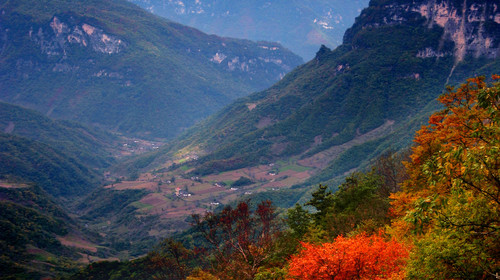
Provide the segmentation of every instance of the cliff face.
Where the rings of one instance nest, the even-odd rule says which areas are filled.
[[[491,58],[496,58],[500,56],[500,5],[497,1],[485,0],[480,1],[466,0],[427,0],[399,1],[389,0],[391,1],[372,1],[370,8],[365,10],[357,19],[353,28],[346,33],[345,40],[350,40],[355,32],[365,28],[396,24],[406,24],[422,18],[419,22],[431,28],[438,26],[443,29],[443,41],[451,41],[455,44],[453,51],[427,48],[420,51],[418,57],[439,57],[454,54],[456,62],[462,61],[467,54],[475,57],[484,56]]]
[[[428,1],[408,7],[428,19],[428,25],[436,24],[444,28],[444,35],[455,43],[455,56],[458,61],[462,61],[467,54],[471,54],[477,57],[484,55],[491,58],[495,58],[499,56],[500,52],[500,40],[499,36],[500,24],[500,5],[491,1],[470,1],[464,0],[461,4],[450,0],[446,1],[428,0]]]
[[[102,30],[87,23],[78,24],[74,24],[63,22],[56,16],[54,16],[48,27],[40,27],[35,31],[33,27],[30,28],[29,34],[29,38],[38,44],[42,52],[50,56],[66,55],[66,51],[70,44],[74,44],[91,48],[93,51],[108,54],[118,53],[125,47],[125,43],[120,39],[106,33]]]

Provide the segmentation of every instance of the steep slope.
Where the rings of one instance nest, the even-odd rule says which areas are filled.
[[[40,279],[48,276],[53,277],[75,271],[82,261],[97,260],[110,255],[110,251],[101,246],[97,255],[97,246],[94,242],[100,239],[99,235],[83,231],[79,225],[39,187],[35,186],[14,184],[0,181],[0,236],[0,265],[2,269],[0,273],[0,279]]]
[[[324,168],[340,154],[353,147],[372,140],[369,151],[376,151],[390,133],[409,126],[408,120],[435,109],[434,100],[444,89],[446,84],[455,84],[472,75],[489,74],[499,71],[500,10],[493,1],[387,1],[372,1],[369,8],[365,9],[352,28],[346,32],[344,44],[332,51],[323,46],[312,61],[298,68],[268,90],[240,99],[191,131],[175,144],[166,148],[173,152],[170,156],[184,157],[190,154],[196,154],[194,174],[201,175],[274,161],[296,155],[306,166]],[[349,166],[344,172],[359,166],[359,156]],[[397,144],[400,139],[392,139],[392,144]],[[156,163],[166,162],[168,156]],[[362,153],[366,158],[370,154]]]
[[[225,36],[255,40],[279,41],[285,46],[309,61],[322,43],[333,48],[340,45],[345,30],[351,26],[359,12],[368,5],[369,0],[343,1],[335,0],[307,1],[269,1],[265,0],[253,1],[239,1],[189,0],[185,1],[137,0],[129,0],[154,13],[184,24],[192,26],[210,34],[217,34]]]
[[[115,161],[113,155],[115,155],[119,146],[119,138],[102,130],[89,128],[74,122],[62,121],[55,121],[33,110],[27,109],[14,105],[0,102],[0,132],[11,134],[23,137],[49,145],[70,155],[91,168],[105,168]]]
[[[78,124],[65,121],[55,121],[35,111],[9,104],[0,102],[0,140],[1,144],[0,153],[0,177],[23,182],[33,182],[37,184],[50,194],[57,196],[64,196],[80,194],[84,194],[95,187],[102,179],[102,169],[108,167],[117,160],[115,158],[119,151],[121,140],[110,134],[97,129],[91,129]]]
[[[25,182],[31,182],[39,184],[46,191],[55,196],[63,196],[82,195],[96,187],[101,179],[99,174],[94,170],[83,164],[77,159],[57,149],[42,143],[17,136],[0,133],[0,179],[6,179],[10,181]]]
[[[42,1],[24,0],[3,2],[0,6],[0,100],[33,108],[53,117],[74,120],[144,137],[169,138],[236,98],[266,87],[278,80],[286,73],[303,61],[277,43],[255,42],[210,36],[193,29],[156,17],[125,1],[62,0],[56,1]]]

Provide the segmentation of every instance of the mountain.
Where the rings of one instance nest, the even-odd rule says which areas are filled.
[[[0,151],[0,179],[17,182],[33,182],[38,184],[49,193],[56,196],[69,196],[77,194],[81,195],[96,187],[100,180],[100,175],[94,170],[90,169],[76,159],[61,151],[45,144],[17,136],[0,133],[0,142],[1,146]]]
[[[55,121],[35,111],[9,104],[0,102],[0,140],[1,144],[0,153],[0,178],[24,182],[31,182],[36,183],[51,195],[60,196],[83,194],[92,189],[102,180],[102,170],[115,162],[115,158],[118,154],[122,140],[110,134],[97,129],[91,129],[78,124],[66,121]]]
[[[0,100],[35,109],[51,117],[77,121],[102,127],[126,134],[152,138],[169,138],[237,98],[266,87],[278,80],[286,73],[303,61],[279,44],[217,37],[155,16],[126,1],[65,0],[51,1],[22,0],[2,2],[0,6]]]
[[[344,36],[344,43],[333,51],[323,46],[314,59],[291,72],[271,88],[238,100],[200,124],[156,154],[148,155],[149,168],[158,172],[175,170],[180,165],[189,175],[209,178],[226,171],[258,177],[252,168],[260,168],[275,176],[286,170],[295,169],[298,174],[289,174],[276,177],[258,178],[270,183],[264,186],[286,186],[292,184],[316,183],[343,176],[362,166],[387,149],[400,149],[409,145],[415,130],[423,124],[426,116],[438,108],[435,100],[443,91],[446,85],[455,85],[474,75],[489,75],[499,72],[500,12],[494,1],[397,1],[381,0],[371,2]]]
[[[337,0],[331,1],[322,0],[318,1],[307,0],[303,1],[269,1],[265,0],[253,1],[243,1],[187,0],[183,1],[161,0],[129,0],[156,14],[199,29],[210,34],[217,34],[225,36],[255,40],[277,41],[309,61],[321,44],[333,47],[340,45],[345,30],[352,25],[355,17],[359,15],[360,11],[368,5],[369,0],[341,1]]]
[[[294,70],[270,88],[240,99],[184,133],[181,137],[154,151],[112,167],[108,186],[96,188],[72,206],[80,221],[106,238],[106,244],[90,245],[100,257],[109,257],[100,245],[105,245],[122,252],[125,257],[142,255],[159,239],[186,228],[191,221],[187,217],[194,213],[206,213],[239,200],[273,199],[273,204],[285,208],[295,204],[317,183],[332,182],[366,166],[373,158],[390,149],[396,150],[408,147],[415,131],[438,106],[434,99],[449,85],[454,85],[473,75],[499,73],[500,11],[494,1],[414,0],[379,0],[371,2],[345,34],[343,44],[334,50],[322,46],[312,60]],[[8,151],[0,159],[15,159],[21,150],[25,164],[44,162],[54,163],[68,157],[52,147],[51,141],[27,139],[34,135],[12,135],[20,125],[11,119],[3,124],[5,142],[0,149]],[[51,232],[39,222],[46,218],[39,217],[36,221],[51,241],[66,232]],[[70,162],[62,165],[78,172],[79,168]],[[24,225],[15,225],[6,223],[11,232]],[[47,20],[53,21],[53,13],[48,13]],[[61,177],[71,173],[57,172]],[[197,236],[189,236],[191,244]],[[1,201],[7,195],[0,194]]]
[[[118,137],[111,134],[100,129],[95,129],[73,122],[68,121],[54,120],[38,112],[7,103],[0,102],[0,131],[6,134],[12,134],[46,144],[63,151],[82,162],[93,168],[104,168],[115,162],[115,157],[121,141]]]
[[[97,234],[86,231],[68,215],[66,211],[50,198],[48,194],[39,187],[35,185],[14,184],[0,181],[0,237],[0,265],[2,269],[0,273],[0,279],[41,279],[45,277],[53,278],[57,275],[63,275],[76,271],[82,262],[101,260],[110,255],[111,251],[103,246],[95,244],[102,238]]]

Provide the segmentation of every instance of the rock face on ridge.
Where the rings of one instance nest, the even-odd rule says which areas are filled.
[[[119,53],[126,45],[122,40],[107,34],[101,29],[85,23],[78,25],[77,23],[70,26],[66,23],[62,21],[55,15],[49,25],[52,30],[45,30],[40,26],[37,31],[34,31],[32,26],[29,32],[29,37],[35,42],[40,45],[41,51],[49,56],[54,55],[66,55],[68,44],[76,44],[85,47],[89,47],[96,52],[110,54]]]
[[[479,1],[467,0],[440,0],[408,1],[405,0],[401,1],[373,1],[372,9],[364,10],[355,24],[352,29],[347,32],[344,38],[349,40],[353,33],[360,29],[385,25],[398,24],[403,22],[418,15],[426,18],[426,24],[430,29],[435,25],[442,27],[444,31],[442,40],[451,40],[454,44],[454,50],[453,54],[458,62],[462,61],[466,55],[473,55],[474,57],[485,56],[491,58],[497,58],[500,54],[500,3],[496,1],[486,0]],[[441,50],[426,49],[421,51],[421,55],[426,56],[443,56]],[[374,14],[373,9],[385,11],[377,17],[373,18]]]

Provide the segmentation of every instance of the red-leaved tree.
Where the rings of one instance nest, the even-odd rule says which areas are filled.
[[[402,244],[393,240],[387,241],[379,235],[375,235],[369,236],[365,234],[361,234],[354,237],[348,238],[341,236],[337,237],[333,243],[325,243],[318,245],[303,243],[303,249],[299,254],[292,257],[289,263],[289,279],[315,280],[330,279],[386,279],[395,277],[401,273],[409,253],[406,247]]]
[[[218,213],[207,213],[203,216],[197,215],[193,215],[195,229],[203,236],[206,241],[210,245],[207,249],[214,258],[212,272],[221,279],[253,279],[259,269],[271,255],[270,253],[276,238],[279,232],[273,207],[271,201],[264,201],[257,205],[257,210],[252,211],[247,202],[240,202],[234,209],[228,206]]]

